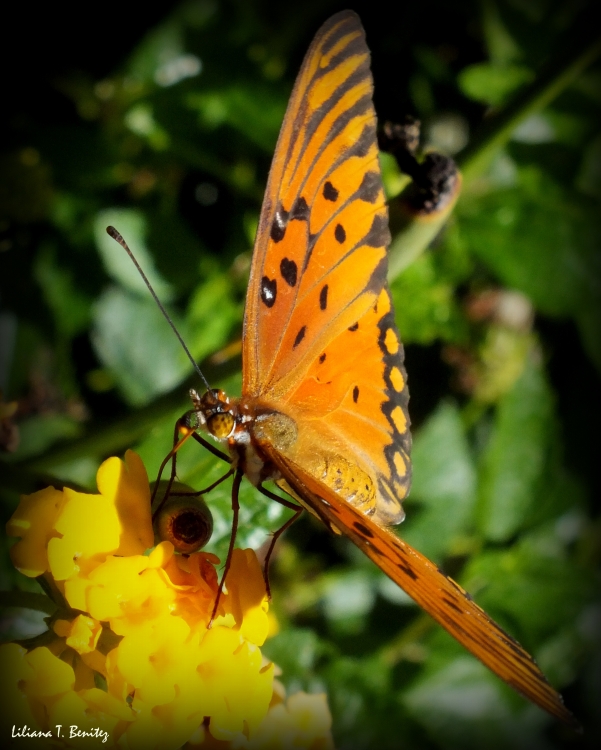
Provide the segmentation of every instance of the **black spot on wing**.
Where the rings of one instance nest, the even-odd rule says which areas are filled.
[[[270,233],[271,240],[277,243],[284,239],[289,216],[283,208],[280,208],[275,212]]]
[[[445,597],[443,595],[442,599],[445,603],[446,605],[460,614],[463,614],[463,610],[458,606],[450,599],[447,597]]]
[[[306,221],[309,217],[309,208],[307,203],[304,197],[300,196],[295,202],[290,213],[290,219],[295,220]]]
[[[410,567],[404,563],[398,561],[397,567],[405,573],[409,577],[413,580],[418,580],[418,576],[414,570]]]
[[[305,336],[306,332],[306,326],[302,326],[300,330],[298,332],[296,336],[295,340],[293,344],[293,349],[294,349],[301,343]]]
[[[360,391],[358,386],[355,386],[353,390],[353,395],[352,395],[354,403],[357,403],[359,396]]]
[[[277,283],[276,279],[271,280],[267,276],[263,276],[261,283],[261,301],[269,308],[273,307],[276,301],[277,295]]]
[[[328,288],[329,288],[327,284],[325,284],[320,291],[319,300],[320,310],[326,310],[327,306],[328,294]]]
[[[321,364],[325,361],[326,357],[326,353],[322,353],[319,358],[319,363]]]
[[[323,198],[329,201],[334,202],[338,199],[339,192],[333,185],[330,181],[326,181],[324,185],[323,192]]]
[[[345,242],[346,238],[346,233],[343,226],[341,224],[337,224],[334,233],[336,241],[341,244]]]
[[[357,321],[356,323],[349,327],[348,330],[349,331],[353,332],[359,329],[359,324]]]
[[[354,528],[363,536],[369,538],[373,538],[374,535],[372,531],[359,521],[354,521],[353,524]]]
[[[297,265],[294,261],[287,258],[283,258],[280,264],[280,272],[283,278],[290,287],[294,287],[297,282],[298,272]]]

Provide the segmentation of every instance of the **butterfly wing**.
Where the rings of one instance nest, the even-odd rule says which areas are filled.
[[[578,728],[578,723],[564,705],[560,694],[554,690],[529,654],[491,619],[455,581],[445,575],[430,561],[397,536],[377,525],[371,519],[340,499],[337,494],[266,442],[260,446],[278,468],[295,496],[302,498],[304,504],[330,527],[346,535],[388,576],[407,593],[447,631],[498,676],[530,700],[569,725]]]
[[[386,247],[390,239],[378,155],[369,53],[360,21],[354,12],[346,11],[334,16],[320,28],[307,54],[293,91],[276,148],[259,224],[246,303],[243,345],[243,397],[260,399],[283,411],[288,406],[293,418],[308,429],[311,422],[318,422],[319,442],[330,442],[331,453],[352,456],[363,472],[374,478],[379,518],[393,524],[403,518],[401,500],[407,493],[410,481],[408,399],[401,346],[386,285]]]
[[[304,61],[289,104],[276,149],[259,224],[246,303],[243,345],[243,402],[257,414],[251,437],[262,456],[282,473],[281,485],[333,529],[345,534],[392,579],[484,664],[531,700],[568,723],[574,721],[529,655],[485,614],[460,587],[442,574],[431,562],[379,525],[402,520],[401,500],[407,493],[410,478],[408,400],[402,350],[386,285],[388,228],[378,157],[368,50],[358,16],[348,10],[332,17],[318,32]]]

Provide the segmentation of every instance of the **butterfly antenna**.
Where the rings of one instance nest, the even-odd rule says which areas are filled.
[[[192,356],[187,346],[172,320],[154,290],[143,270],[121,234],[112,226],[108,226],[106,229],[108,235],[123,247],[131,259],[143,280],[160,310],[175,334],[194,368],[208,391],[211,390],[207,380]]]

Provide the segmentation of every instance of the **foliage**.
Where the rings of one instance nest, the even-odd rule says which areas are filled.
[[[2,443],[12,448],[18,424],[20,447],[3,455],[3,514],[10,517],[18,496],[53,481],[92,489],[98,464],[106,456],[131,446],[140,453],[152,477],[171,445],[175,418],[186,410],[192,368],[121,249],[103,233],[110,222],[125,236],[212,384],[239,394],[239,337],[252,243],[270,159],[294,76],[311,36],[336,4],[296,6],[199,0],[175,6],[136,40],[122,63],[103,73],[72,69],[54,78],[49,98],[60,111],[16,117],[0,163],[1,333],[5,351],[0,376],[6,402],[18,401],[16,416],[2,410]],[[597,744],[599,690],[598,519],[593,501],[600,488],[592,451],[601,364],[599,244],[601,70],[598,61],[578,76],[546,107],[518,121],[487,163],[465,179],[463,194],[445,230],[391,285],[406,350],[412,398],[415,480],[401,534],[462,582],[496,620],[526,646],[587,728],[584,743]],[[284,670],[288,691],[328,689],[338,747],[562,747],[574,739],[483,669],[345,541],[303,518],[285,535],[272,568],[273,604],[281,630],[264,648]],[[544,62],[563,53],[564,40],[587,36],[586,9],[568,0],[458,0],[452,4],[437,0],[422,6],[355,2],[371,45],[378,116],[399,121],[407,111],[422,118],[425,146],[457,154],[506,105],[537,80]],[[258,548],[288,514],[244,483],[238,544]],[[193,444],[184,446],[178,461],[178,477],[199,488],[217,480],[224,467]],[[221,484],[209,496],[216,526],[210,549],[223,556],[231,525],[229,483]],[[25,609],[10,609],[10,635],[30,636],[41,625]],[[4,552],[3,588],[34,591],[33,584],[15,575]],[[386,159],[386,185],[392,196],[402,181],[391,158]]]

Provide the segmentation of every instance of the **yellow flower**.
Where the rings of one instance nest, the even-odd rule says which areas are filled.
[[[28,652],[15,644],[0,645],[0,658],[6,666],[0,674],[8,690],[6,702],[16,718],[36,731],[51,732],[53,745],[69,747],[89,746],[90,739],[124,750],[168,750],[183,746],[193,735],[214,746],[330,749],[330,719],[324,697],[297,695],[283,702],[274,691],[274,664],[264,661],[260,649],[269,631],[268,604],[262,571],[253,550],[234,550],[226,586],[213,627],[208,628],[218,588],[215,555],[201,551],[188,555],[175,554],[170,540],[154,546],[148,482],[141,460],[129,450],[124,462],[112,457],[101,466],[97,475],[99,495],[49,489],[23,499],[8,525],[9,532],[22,537],[12,550],[14,563],[28,575],[45,575],[51,591],[57,592],[59,610],[42,644]],[[62,725],[65,735],[57,736],[54,727]]]
[[[242,736],[237,743],[232,743],[232,748],[242,748],[250,750],[289,750],[289,748],[301,748],[309,750],[333,750],[333,743],[331,735],[331,719],[325,694],[310,694],[299,692],[289,697],[285,702],[277,704],[271,707],[258,732],[249,740]]]
[[[11,559],[17,570],[29,577],[36,577],[41,575],[49,569],[48,556],[48,543],[52,537],[58,536],[58,532],[53,528],[66,501],[64,493],[50,487],[28,496],[23,496],[17,509],[7,524],[6,530],[9,536],[22,537],[10,550]]]
[[[53,627],[55,633],[60,636],[66,638],[66,644],[80,654],[88,653],[94,651],[97,645],[102,629],[101,623],[91,617],[83,615],[78,615],[73,621],[63,620],[56,620]]]
[[[11,643],[0,646],[0,698],[2,706],[0,713],[0,729],[3,737],[10,737],[12,725],[19,727],[28,726],[35,726],[36,721],[28,699],[21,687],[34,677],[34,669],[25,659],[26,652],[24,648],[16,644]]]

